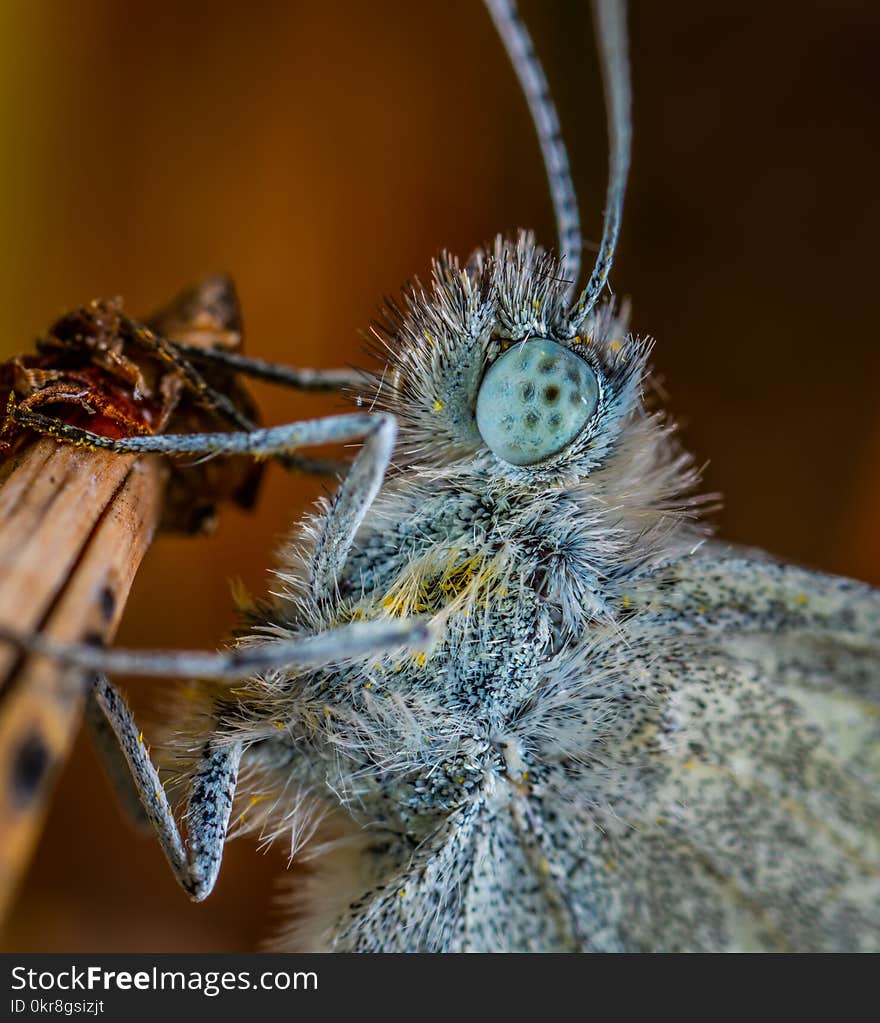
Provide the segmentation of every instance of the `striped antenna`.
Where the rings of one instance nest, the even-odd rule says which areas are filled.
[[[515,71],[528,104],[541,148],[554,209],[561,257],[566,275],[570,278],[572,293],[580,276],[582,244],[580,221],[567,152],[561,134],[559,120],[542,65],[536,53],[529,33],[518,13],[514,0],[484,0],[487,8]]]
[[[571,311],[572,325],[576,331],[590,313],[607,281],[613,261],[620,228],[631,150],[631,93],[625,7],[623,0],[594,0],[594,21],[603,79],[609,138],[609,177],[602,240],[594,268],[588,282]]]

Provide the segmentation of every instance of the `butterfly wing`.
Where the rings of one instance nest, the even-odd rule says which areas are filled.
[[[507,774],[495,775],[403,864],[392,882],[372,891],[366,904],[354,907],[336,942],[342,948],[496,951],[777,951],[880,950],[880,801],[877,782],[880,693],[880,592],[858,583],[812,573],[748,553],[708,548],[628,582],[619,620],[557,658],[530,703],[519,710],[496,740],[511,753]]]
[[[545,736],[541,759],[550,766],[533,796],[548,823],[553,853],[569,882],[569,899],[581,918],[586,947],[602,950],[880,950],[880,592],[862,584],[807,571],[747,553],[711,548],[628,582],[622,623],[569,660],[532,712],[528,734]]]
[[[818,573],[761,557],[760,553],[708,545],[705,552],[663,569],[642,588],[642,597],[661,617],[669,616],[676,632],[707,638],[725,656],[762,676],[764,687],[777,697],[789,701],[842,767],[862,779],[876,794],[880,777],[880,591],[857,581]]]

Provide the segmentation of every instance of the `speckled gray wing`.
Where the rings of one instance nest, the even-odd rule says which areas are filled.
[[[619,597],[624,613],[616,632],[598,636],[559,670],[544,695],[520,724],[523,735],[540,736],[538,777],[531,795],[544,817],[557,868],[568,880],[569,898],[581,921],[585,947],[598,950],[879,950],[880,934],[880,592],[864,585],[764,560],[710,549],[628,582]]]
[[[640,596],[661,620],[669,616],[672,632],[707,639],[725,657],[759,678],[761,686],[790,711],[792,721],[808,727],[838,764],[868,785],[878,798],[880,785],[880,591],[857,581],[813,572],[731,549],[728,553],[712,544],[705,553],[676,563],[639,588]]]
[[[505,780],[499,779],[476,799],[460,809],[432,839],[413,854],[411,861],[389,882],[368,891],[363,899],[349,906],[332,946],[334,951],[441,952],[578,951],[581,945],[575,940],[565,906],[543,860],[542,849],[516,810],[523,796]]]
[[[878,730],[880,719],[880,593],[866,586],[747,556],[707,550],[627,581],[616,595],[622,613],[610,626],[592,628],[584,641],[558,655],[531,697],[496,734],[498,746],[514,752],[506,772],[487,777],[483,788],[448,818],[385,883],[351,906],[337,933],[336,949],[423,951],[567,951],[880,950],[880,798],[878,794]]]

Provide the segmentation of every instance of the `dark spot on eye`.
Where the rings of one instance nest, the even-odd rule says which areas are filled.
[[[109,587],[105,587],[101,590],[99,599],[101,614],[104,620],[109,622],[112,618],[116,607],[116,599],[113,590]]]
[[[574,367],[569,367],[566,371],[566,377],[569,382],[573,384],[578,385],[580,381],[579,375],[577,371]]]
[[[544,358],[539,364],[538,368],[540,373],[545,374],[552,372],[555,368],[557,363],[557,358]]]
[[[561,416],[557,413],[555,413],[549,417],[549,425],[555,429],[559,427],[561,423]]]
[[[549,403],[554,403],[559,399],[560,391],[557,386],[552,385],[545,388],[543,394],[545,400]]]
[[[535,391],[534,383],[529,382],[523,385],[521,392],[523,400],[530,401],[534,397]]]
[[[501,425],[507,428],[512,428],[514,424],[514,417],[508,414],[503,417],[501,421]]]
[[[526,425],[531,428],[535,428],[538,424],[541,418],[534,412],[529,412],[524,418]]]
[[[42,736],[36,731],[32,731],[21,743],[13,755],[11,783],[13,801],[18,808],[24,808],[32,802],[49,767],[49,754]]]
[[[576,405],[581,404],[581,396],[578,390],[574,390],[569,393],[569,400],[571,404]]]

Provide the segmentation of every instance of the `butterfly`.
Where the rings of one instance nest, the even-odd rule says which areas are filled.
[[[290,921],[275,940],[278,948],[344,951],[877,951],[880,947],[880,593],[864,584],[816,573],[713,540],[703,522],[697,472],[665,413],[645,402],[651,342],[630,332],[626,314],[605,296],[619,232],[630,154],[630,84],[623,3],[595,0],[595,20],[608,109],[610,170],[603,236],[594,268],[578,289],[582,251],[577,206],[555,109],[528,33],[511,0],[486,0],[532,111],[556,213],[559,252],[549,253],[527,232],[498,239],[463,262],[446,253],[435,261],[429,286],[413,285],[374,330],[381,370],[356,384],[358,408],[344,415],[239,433],[92,439],[94,446],[175,456],[274,455],[321,443],[364,441],[336,493],[296,527],[279,556],[274,597],[247,607],[236,645],[218,654],[103,651],[35,645],[87,670],[197,677],[174,713],[179,769],[187,794],[186,841],[124,698],[102,673],[91,692],[99,743],[123,789],[156,832],[179,884],[197,901],[211,894],[229,830],[281,842],[311,865],[289,885]]]

